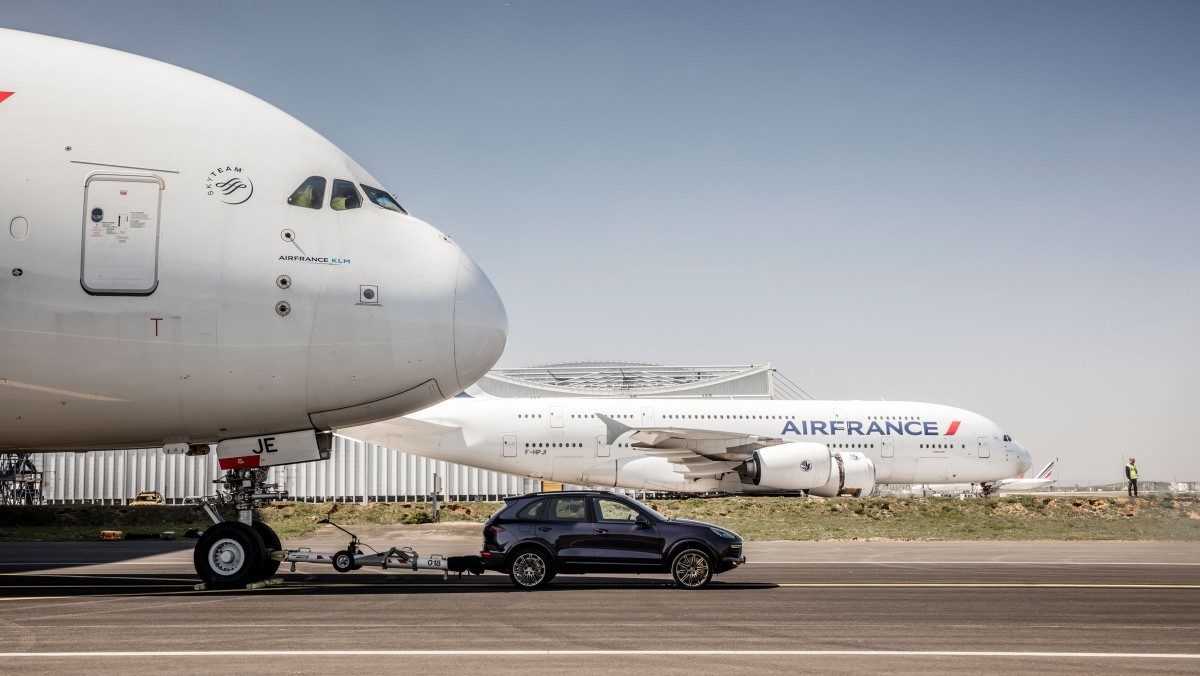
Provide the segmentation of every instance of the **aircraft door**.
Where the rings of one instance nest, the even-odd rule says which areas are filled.
[[[652,408],[644,407],[641,410],[641,425],[644,427],[650,427],[654,426],[654,412]]]
[[[564,428],[564,419],[562,407],[558,406],[549,406],[550,422],[550,426],[553,428]]]
[[[982,436],[977,438],[977,445],[978,457],[982,458],[986,458],[990,457],[990,438],[988,437]]]
[[[886,437],[881,440],[881,457],[886,458],[890,458],[894,457],[894,445],[892,440]]]
[[[596,436],[596,453],[597,457],[609,457],[611,454],[611,446],[607,441],[607,435],[601,434]]]
[[[151,295],[158,285],[158,268],[161,195],[165,185],[160,177],[152,174],[122,174],[96,173],[86,178],[80,280],[83,289],[93,295]]]
[[[502,457],[516,458],[517,453],[517,449],[516,434],[508,434],[502,436]]]

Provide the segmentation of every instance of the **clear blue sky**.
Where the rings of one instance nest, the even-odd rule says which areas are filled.
[[[769,360],[819,398],[913,399],[960,405],[990,416],[1031,449],[1037,464],[1059,455],[1066,481],[1119,480],[1124,453],[1135,453],[1147,479],[1200,479],[1200,393],[1200,2],[786,2],[199,2],[0,2],[0,25],[111,46],[180,65],[236,85],[288,111],[330,138],[382,180],[412,212],[454,235],[492,276],[508,307],[512,331],[503,365],[609,358],[677,363],[748,363]]]

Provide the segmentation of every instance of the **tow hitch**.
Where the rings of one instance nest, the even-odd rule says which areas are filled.
[[[444,581],[453,572],[461,576],[465,571],[480,576],[484,571],[482,559],[477,555],[447,557],[440,554],[421,555],[409,547],[392,546],[385,551],[381,551],[359,540],[358,536],[328,519],[323,519],[318,523],[327,523],[350,536],[347,547],[334,553],[314,552],[309,548],[289,549],[272,552],[271,557],[282,562],[289,562],[291,572],[295,572],[297,563],[331,564],[338,572],[347,572],[369,566],[383,569],[432,570],[441,570]],[[372,553],[364,553],[363,547],[369,549]]]

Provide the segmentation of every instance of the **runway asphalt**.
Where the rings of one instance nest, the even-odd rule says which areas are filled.
[[[45,673],[81,670],[130,673],[229,671],[268,673],[397,669],[604,673],[639,669],[657,673],[691,673],[710,670],[819,671],[828,673],[1010,671],[1200,673],[1200,543],[1060,542],[910,542],[746,543],[749,564],[717,578],[709,589],[690,593],[673,588],[665,576],[558,577],[544,592],[514,592],[506,577],[494,573],[443,582],[437,573],[399,573],[365,569],[343,575],[313,564],[283,575],[286,585],[251,591],[193,591],[190,542],[0,543],[0,671]],[[469,553],[478,548],[478,526],[362,528],[371,544],[411,544],[423,552]],[[286,546],[341,547],[342,535],[324,531]]]

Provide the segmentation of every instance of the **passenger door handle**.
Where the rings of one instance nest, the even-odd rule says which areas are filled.
[[[607,529],[599,528],[597,528],[593,531],[598,534],[603,534],[608,532]]]
[[[543,526],[538,528],[540,531],[545,532],[549,532],[552,528]]]

